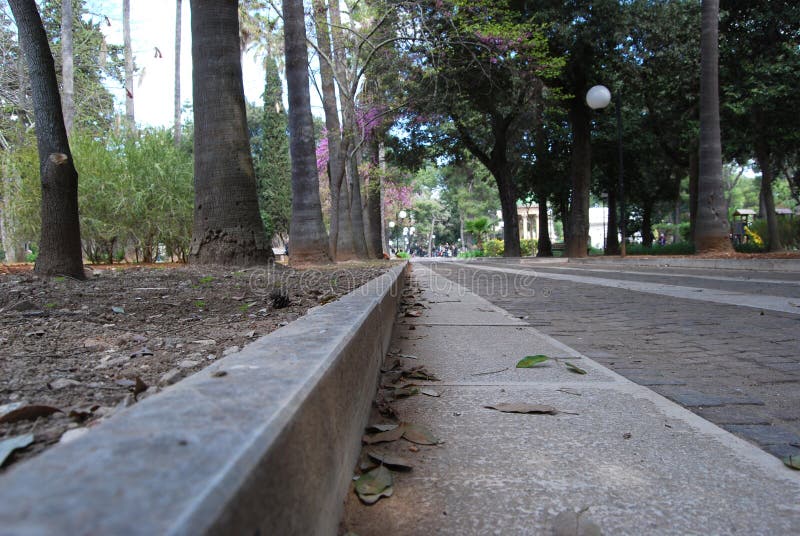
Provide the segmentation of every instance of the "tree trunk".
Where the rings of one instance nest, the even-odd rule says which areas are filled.
[[[672,243],[674,244],[679,242],[680,228],[680,216],[681,214],[680,209],[681,205],[680,196],[680,192],[675,201],[673,219],[674,228],[672,236]]]
[[[134,107],[134,64],[131,40],[130,17],[130,0],[123,0],[123,41],[125,65],[126,115],[127,126],[130,132],[135,132],[136,130]]]
[[[353,244],[356,256],[360,258],[368,258],[368,252],[364,229],[363,203],[361,191],[361,182],[358,170],[361,139],[357,121],[355,103],[357,87],[353,86],[351,78],[348,74],[345,55],[346,47],[343,35],[343,25],[341,19],[340,5],[338,0],[330,0],[329,5],[331,24],[331,31],[333,67],[339,88],[339,95],[342,103],[343,131],[343,149],[345,161],[346,175],[350,197],[349,206],[353,237]]]
[[[605,255],[620,255],[620,248],[618,232],[619,232],[617,220],[617,204],[615,188],[611,187],[608,193],[608,199],[607,203],[608,213]]]
[[[566,256],[571,257],[584,257],[588,256],[589,206],[589,192],[591,180],[591,126],[589,113],[582,96],[573,98],[570,108],[569,115],[573,136],[571,167],[572,201],[570,206],[569,221],[569,238],[566,243]]]
[[[547,200],[548,196],[546,192],[538,192],[537,194],[539,210],[538,223],[538,230],[537,257],[553,257],[552,244],[549,232],[549,224],[547,210]]]
[[[569,209],[569,196],[567,192],[563,192],[558,196],[559,210],[562,222],[563,238],[566,245],[570,240]]]
[[[85,279],[82,258],[78,205],[78,175],[73,162],[66,132],[53,59],[42,22],[33,0],[8,0],[17,23],[20,40],[23,46],[27,60],[32,89],[42,190],[41,213],[41,238],[39,244],[39,254],[34,268],[35,272],[46,275],[66,275],[79,279]]]
[[[349,207],[349,202],[344,205],[341,204],[342,183],[345,175],[345,162],[342,150],[342,137],[337,102],[333,67],[330,62],[334,60],[327,18],[327,10],[323,0],[314,0],[314,18],[317,35],[317,45],[321,52],[319,60],[320,64],[320,78],[323,108],[325,113],[326,131],[328,146],[328,170],[331,199],[329,241],[330,253],[335,260],[347,260],[355,257],[352,242],[352,227],[349,223],[349,210],[344,214],[348,220],[346,228],[342,230],[342,207]],[[343,231],[347,234],[342,237],[342,250],[340,255],[339,248],[339,234]]]
[[[292,164],[292,213],[290,229],[290,258],[292,263],[301,263],[329,262],[331,258],[328,240],[322,219],[313,124],[310,102],[304,9],[302,0],[283,0],[284,37],[289,108],[290,149]],[[241,73],[239,73],[239,82],[241,85]]]
[[[365,184],[366,196],[365,229],[364,229],[369,257],[376,259],[383,259],[383,247],[381,217],[381,174],[376,168]],[[373,163],[378,164],[378,147],[371,143],[371,151],[373,154]]]
[[[182,0],[176,0],[175,33],[175,38],[174,51],[175,55],[174,66],[174,119],[173,134],[174,142],[176,147],[180,146],[182,132],[181,127],[181,53],[182,6]]]
[[[652,217],[654,205],[654,200],[646,200],[643,205],[642,233],[642,243],[645,248],[651,248],[654,240],[654,235],[652,229]]]
[[[692,151],[689,156],[689,200],[690,222],[690,240],[693,245],[695,242],[695,236],[697,225],[698,203],[699,168],[699,149],[696,151]]]
[[[695,233],[695,244],[698,253],[721,252],[733,252],[729,236],[730,230],[724,198],[722,179],[722,163],[720,133],[718,68],[718,44],[719,0],[702,0],[701,43],[700,134],[698,197],[698,208]]]
[[[237,1],[191,0],[194,124],[194,171],[195,199],[194,222],[190,256],[191,261],[200,264],[249,265],[273,261],[271,246],[265,235],[259,211],[255,178],[247,129],[240,57]]]
[[[62,103],[65,127],[68,135],[72,133],[74,126],[75,113],[74,94],[74,64],[73,41],[73,6],[71,0],[62,0],[61,29],[62,78],[62,85],[63,89],[62,98]]]
[[[760,196],[763,201],[765,215],[761,215],[767,220],[768,238],[768,249],[772,252],[783,251],[783,247],[780,236],[772,186],[774,179],[774,172],[771,165],[769,152],[762,146],[756,149],[756,159],[762,175],[761,179]]]
[[[517,209],[517,194],[512,179],[508,174],[507,165],[493,174],[497,184],[500,197],[503,221],[504,257],[521,257],[521,250],[519,232],[519,223]]]
[[[340,261],[350,260],[358,258],[354,244],[350,205],[351,201],[349,187],[346,180],[341,180],[338,198],[338,226],[337,255],[335,260]]]

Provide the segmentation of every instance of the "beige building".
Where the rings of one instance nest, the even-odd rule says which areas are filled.
[[[519,231],[520,239],[524,240],[533,239],[538,239],[538,229],[539,207],[536,203],[531,205],[518,205],[517,208],[519,227]],[[552,219],[548,219],[551,239],[553,238]]]

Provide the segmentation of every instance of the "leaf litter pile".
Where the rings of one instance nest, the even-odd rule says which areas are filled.
[[[388,263],[373,262],[300,270],[283,267],[241,269],[183,266],[120,267],[87,271],[87,280],[82,282],[63,277],[43,278],[30,272],[30,267],[12,269],[0,265],[0,471],[61,441],[68,442],[121,409],[153,394],[264,335],[302,316],[308,309],[328,303],[375,278],[390,267]]]

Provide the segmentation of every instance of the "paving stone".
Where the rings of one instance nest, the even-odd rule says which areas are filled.
[[[673,399],[699,413],[710,408],[745,408],[747,404],[759,404],[762,419],[800,434],[800,353],[797,341],[798,315],[771,312],[761,315],[759,310],[641,293],[579,283],[539,278],[535,284],[537,297],[496,295],[483,288],[479,294],[514,314],[524,314],[540,331],[560,339],[586,355],[594,355],[613,370],[639,383],[666,378],[686,385],[648,383],[651,388],[665,395],[676,395]],[[707,288],[718,288],[753,294],[760,293],[764,283],[714,280],[719,272],[705,271],[706,280],[683,276],[665,277],[662,283]],[[772,285],[765,294],[777,296],[800,296],[800,285]],[[720,413],[720,422],[713,413],[704,415],[717,424],[732,421],[734,413]],[[776,274],[747,272],[748,277],[764,280]],[[464,280],[475,276],[476,267],[464,270]],[[450,268],[441,263],[435,269],[445,276]],[[733,278],[746,272],[729,271],[724,274]],[[797,274],[784,275],[780,278],[797,280]],[[672,268],[659,268],[664,273],[677,273]],[[549,288],[549,295],[544,299],[541,289]],[[606,277],[606,273],[594,273],[595,277]],[[748,414],[741,417],[745,421],[754,417]],[[614,358],[600,357],[603,351]]]
[[[795,444],[800,445],[800,436],[792,431],[778,426],[762,425],[740,425],[730,424],[723,427],[732,432],[753,440],[760,444],[766,444],[770,445],[781,444]]]
[[[711,421],[721,425],[727,424],[746,425],[771,425],[770,421],[765,416],[762,407],[755,408],[750,406],[732,405],[726,406],[722,406],[699,408],[695,410],[697,414]]]

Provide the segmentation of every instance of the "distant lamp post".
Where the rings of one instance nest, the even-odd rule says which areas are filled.
[[[620,221],[619,226],[621,238],[620,245],[620,255],[624,257],[626,254],[626,215],[624,191],[623,143],[622,133],[621,100],[621,95],[618,91],[615,96],[615,101],[617,128],[619,169],[618,184],[620,211]],[[594,110],[606,108],[610,103],[612,98],[610,90],[606,87],[602,85],[596,85],[589,89],[586,96],[586,102],[588,106]]]

